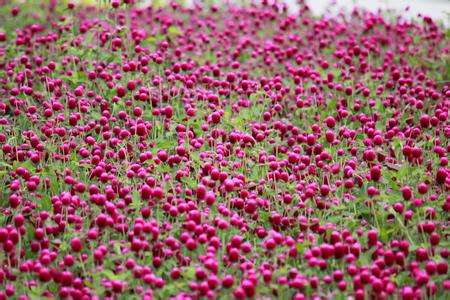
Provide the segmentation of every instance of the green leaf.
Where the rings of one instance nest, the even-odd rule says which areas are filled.
[[[195,268],[191,266],[192,267],[189,267],[185,268],[184,272],[183,273],[183,277],[188,280],[191,280],[195,278]]]
[[[173,25],[169,27],[167,31],[168,31],[168,35],[172,37],[175,37],[181,34],[182,33],[180,28],[177,26]]]
[[[13,166],[3,161],[0,161],[0,167],[3,167],[8,169],[12,169],[13,167]]]
[[[103,275],[107,278],[111,280],[123,280],[129,277],[129,275],[130,275],[128,271],[127,272],[123,272],[118,274],[116,274],[112,271],[108,269],[106,269],[102,271],[102,275]]]
[[[298,254],[302,255],[307,248],[308,250],[309,244],[310,246],[309,240],[308,242],[307,240],[302,243],[297,243],[296,248],[298,252]]]

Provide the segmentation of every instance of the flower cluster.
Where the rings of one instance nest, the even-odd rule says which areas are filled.
[[[398,16],[355,9],[349,14],[315,17],[301,0],[298,11],[290,14],[283,3],[264,0],[259,4],[197,5],[186,7],[176,2],[142,7],[129,0],[99,1],[92,5],[50,0],[15,6],[7,0],[0,8],[0,299],[230,299],[348,299],[439,299],[450,291],[448,267],[449,250],[450,170],[448,166],[450,127],[448,120],[450,101],[449,68],[449,31],[427,16],[411,21]]]

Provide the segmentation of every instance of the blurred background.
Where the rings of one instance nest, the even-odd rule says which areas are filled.
[[[431,17],[434,19],[438,19],[444,21],[448,26],[450,15],[450,0],[310,0],[306,2],[314,13],[318,14],[323,13],[330,7],[330,3],[336,5],[331,11],[335,11],[340,8],[349,10],[356,5],[375,12],[378,9],[388,9],[400,12],[408,17],[415,17],[420,13]],[[286,0],[286,3],[294,10],[296,6],[296,0]]]
[[[341,9],[348,11],[350,11],[355,5],[373,11],[380,9],[386,10],[387,9],[397,12],[406,17],[416,17],[420,13],[423,15],[429,16],[436,20],[440,20],[448,27],[450,24],[450,0],[305,0],[312,11],[316,14],[326,13],[328,9],[331,12],[335,12]],[[196,2],[220,3],[227,2],[257,2],[262,0],[178,0],[187,4],[191,4],[195,1]],[[287,4],[291,12],[295,12],[297,7],[297,0],[281,0]],[[160,3],[168,0],[136,0],[144,4],[154,2]],[[71,0],[71,1],[91,4],[95,4],[98,0]],[[15,0],[18,1],[38,1],[36,0]],[[269,0],[267,1],[271,2],[274,0]]]
[[[341,9],[348,11],[350,11],[355,5],[372,11],[376,11],[380,9],[386,10],[387,9],[397,12],[406,17],[416,17],[420,13],[423,15],[429,16],[437,20],[441,20],[446,26],[450,26],[450,0],[304,0],[315,14],[322,14],[328,12],[335,12]],[[188,4],[195,2],[212,2],[217,3],[230,2],[258,2],[262,0],[180,0]],[[297,7],[297,0],[279,0],[287,4],[291,12],[295,12]],[[162,2],[166,0],[153,0],[155,2]],[[143,0],[145,2],[152,2],[152,0]],[[274,0],[268,0],[270,4]]]

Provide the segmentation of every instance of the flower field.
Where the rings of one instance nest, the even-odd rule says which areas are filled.
[[[450,130],[449,116],[450,98],[450,30],[438,21],[424,15],[411,20],[385,12],[370,12],[356,8],[349,14],[314,16],[302,0],[297,12],[289,12],[283,3],[264,0],[260,3],[184,5],[179,2],[154,1],[150,7],[130,0],[66,1],[45,0],[24,2],[0,1],[0,299],[329,299],[446,299],[450,293],[449,254],[450,169],[448,165]]]

